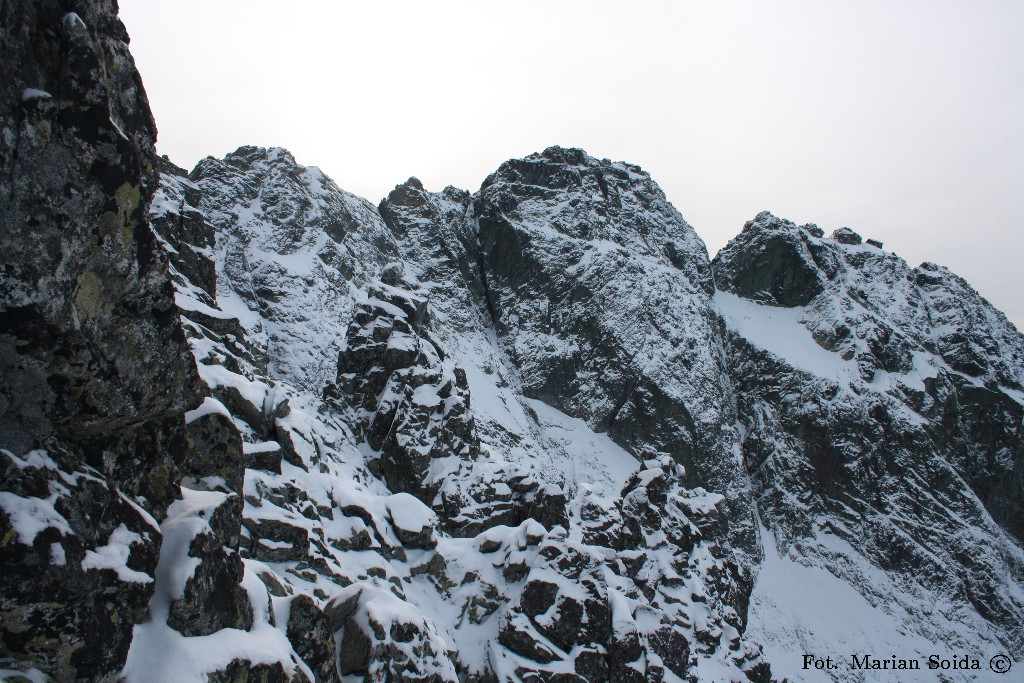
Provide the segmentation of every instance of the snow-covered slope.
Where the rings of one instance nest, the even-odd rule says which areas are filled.
[[[767,676],[757,645],[762,642],[779,673],[793,680],[860,680],[846,665],[827,673],[805,670],[796,649],[848,658],[865,650],[917,656],[1021,652],[1022,555],[1017,531],[1020,463],[1019,335],[959,280],[930,265],[917,269],[846,231],[832,238],[763,213],[710,264],[698,239],[642,170],[557,148],[502,166],[475,196],[453,188],[432,194],[411,178],[373,209],[300,166],[284,151],[245,148],[221,161],[205,160],[188,180],[168,174],[153,211],[213,212],[207,251],[217,266],[216,300],[181,276],[178,300],[183,315],[233,321],[234,334],[192,338],[202,376],[240,429],[247,464],[241,552],[246,568],[280,593],[268,605],[308,598],[332,622],[342,674],[384,672],[410,677],[409,662],[424,661],[437,678],[571,674],[591,680],[636,675],[720,680]],[[332,237],[319,211],[347,211],[345,230]],[[276,665],[289,672],[310,665],[299,653],[301,641]],[[951,312],[950,300],[973,303],[974,328]],[[979,439],[980,403],[998,408]],[[263,272],[274,273],[271,296],[257,293]],[[409,642],[385,634],[397,624],[415,634]]]
[[[730,364],[743,434],[743,449],[756,493],[766,556],[752,595],[750,636],[766,644],[776,670],[797,680],[858,680],[845,664],[852,655],[884,653],[906,658],[969,655],[985,663],[999,651],[1019,654],[1024,640],[1024,556],[1020,544],[1020,485],[1024,453],[1024,410],[1015,385],[1020,366],[1021,335],[959,279],[928,263],[918,269],[849,232],[826,240],[814,226],[800,227],[763,212],[719,254],[714,263],[721,290],[714,296],[730,340]],[[803,653],[832,653],[844,657],[844,666],[828,673],[803,671],[795,646]],[[969,317],[950,314],[951,299],[971,309]],[[950,680],[974,680],[975,672],[946,672]]]

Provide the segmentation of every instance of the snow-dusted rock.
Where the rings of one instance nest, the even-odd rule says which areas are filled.
[[[961,279],[931,263],[916,269],[845,227],[832,234],[761,213],[710,263],[700,239],[641,168],[555,147],[502,165],[475,194],[454,188],[432,193],[413,177],[373,207],[279,148],[245,147],[186,172],[152,155],[153,124],[110,2],[66,14],[47,3],[13,3],[21,28],[4,33],[19,59],[2,64],[0,160],[17,187],[4,208],[4,291],[0,309],[0,610],[0,664],[34,676],[141,681],[560,681],[758,681],[804,677],[794,650],[842,654],[851,642],[881,653],[955,649],[984,658],[999,651],[1022,657],[1024,338]],[[33,38],[46,49],[21,50]]]
[[[334,376],[337,355],[353,305],[353,290],[363,286],[385,264],[397,256],[393,240],[375,208],[367,202],[341,190],[317,168],[299,166],[287,150],[244,147],[220,160],[208,158],[199,163],[189,177],[202,191],[200,208],[217,233],[216,259],[219,272],[219,303],[245,324],[247,331],[265,345],[268,358],[277,375],[315,394]]]
[[[353,425],[380,456],[371,465],[393,491],[411,493],[432,506],[446,475],[457,468],[461,460],[473,459],[479,453],[465,372],[450,361],[430,331],[430,314],[425,293],[401,274],[399,265],[384,270],[382,278],[368,289],[365,303],[357,305],[338,360],[337,395],[351,408]]]
[[[96,470],[83,465],[74,455],[62,450],[32,450],[20,457],[0,448],[0,610],[3,653],[15,653],[39,669],[69,678],[95,679],[121,667],[131,642],[133,623],[142,619],[154,589],[161,535],[154,519]]]
[[[770,551],[753,594],[752,629],[785,675],[800,676],[797,665],[780,654],[796,632],[821,634],[807,649],[825,651],[855,633],[872,632],[871,647],[925,655],[939,647],[983,655],[1001,649],[1017,651],[1022,643],[1018,625],[1024,613],[1019,488],[1013,488],[1024,466],[1022,404],[1016,390],[1022,336],[960,279],[929,263],[915,270],[891,253],[847,239],[829,240],[764,212],[717,256],[714,265],[720,287],[716,300],[730,337],[730,370],[744,435],[743,453],[757,488],[764,543]],[[808,603],[805,615],[785,616],[784,567],[797,562],[808,594],[824,594],[844,583],[850,616],[830,634],[815,625],[821,618]],[[843,669],[831,675],[840,681],[853,674]]]
[[[458,681],[457,673],[446,643],[432,623],[421,615],[415,607],[395,595],[386,588],[371,584],[356,584],[341,591],[330,601],[325,610],[339,636],[340,642],[339,660],[341,675],[361,674],[368,680],[388,680],[421,681],[425,683],[454,683]]]
[[[193,492],[185,489],[185,499],[172,505],[164,531],[168,543],[181,545],[167,550],[184,554],[193,571],[174,588],[167,616],[167,625],[185,636],[205,636],[225,628],[250,629],[253,622],[252,609],[242,585],[244,566],[238,552],[242,501],[238,495],[213,492]],[[161,578],[166,580],[177,568],[165,560]]]
[[[831,235],[831,239],[842,244],[853,245],[859,245],[864,241],[858,233],[847,227],[842,227],[835,230]]]
[[[316,683],[336,683],[340,681],[337,662],[337,647],[334,635],[335,630],[330,619],[321,607],[309,595],[299,594],[291,599],[288,605],[287,635],[297,654],[307,664],[314,676]]]

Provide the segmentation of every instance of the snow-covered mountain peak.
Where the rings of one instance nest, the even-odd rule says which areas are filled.
[[[589,252],[602,253],[623,249],[633,255],[653,257],[665,265],[685,271],[698,287],[710,293],[712,287],[705,245],[647,173],[633,164],[594,159],[582,150],[551,147],[541,153],[506,162],[483,182],[480,193],[482,207],[492,204],[499,210],[510,213],[535,226],[535,230],[550,230],[565,237],[566,245]],[[488,208],[480,216],[486,220]]]
[[[3,9],[19,28],[1,34],[0,161],[14,188],[1,204],[0,418],[0,677],[55,680],[492,683],[679,683],[789,680],[865,681],[849,656],[956,656],[984,661],[1002,651],[1024,667],[1024,345],[1021,335],[960,278],[930,263],[917,269],[846,228],[831,235],[762,212],[711,263],[701,240],[641,167],[557,147],[503,164],[474,194],[453,187],[431,193],[412,177],[374,207],[280,148],[243,147],[187,173],[153,154],[154,127],[113,3],[78,3],[74,16],[57,0],[10,0]],[[808,671],[802,652],[839,658],[840,669]],[[942,680],[973,682],[975,671],[951,670]]]
[[[846,230],[825,239],[822,230],[760,213],[712,262],[719,290],[715,302],[730,334],[730,373],[737,396],[744,459],[754,481],[760,520],[767,534],[765,563],[753,593],[752,631],[767,644],[780,672],[800,679],[806,675],[777,649],[797,637],[806,651],[848,650],[863,632],[875,646],[924,654],[938,649],[972,647],[979,657],[1020,641],[1022,557],[1018,542],[1022,535],[1019,474],[1024,464],[1024,405],[1016,388],[1022,338],[1000,315],[950,271],[926,264],[914,270],[904,260]],[[857,590],[848,596],[850,620],[826,629],[826,615],[815,616],[812,597],[835,590],[835,577]],[[944,594],[942,610],[918,608],[922,597],[934,590]],[[802,611],[787,613],[787,603],[808,598]],[[786,576],[802,575],[800,590]],[[841,671],[831,675],[838,680],[854,680]],[[971,532],[954,531],[967,519]],[[983,575],[975,573],[980,565],[994,567]]]
[[[316,393],[334,376],[338,350],[358,290],[380,271],[381,266],[399,257],[395,241],[373,204],[344,191],[316,168],[299,165],[288,151],[278,148],[243,147],[221,159],[203,159],[189,176],[203,192],[199,207],[218,236],[216,258],[223,273],[219,283],[222,304],[252,329],[255,339],[265,334],[269,361],[279,375]]]

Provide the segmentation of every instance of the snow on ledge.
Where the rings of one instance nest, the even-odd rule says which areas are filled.
[[[22,91],[21,101],[24,102],[41,99],[51,99],[52,95],[48,92],[40,89],[32,88],[27,88]]]
[[[857,362],[844,360],[838,353],[828,351],[815,342],[810,332],[800,321],[805,312],[803,307],[785,308],[760,304],[730,293],[718,290],[714,296],[714,303],[729,329],[737,333],[753,345],[776,356],[793,367],[836,382],[842,386],[847,386],[858,377]]]
[[[11,524],[21,544],[31,546],[38,534],[47,528],[53,527],[66,536],[74,535],[67,520],[55,509],[53,503],[56,497],[49,500],[32,497],[25,498],[6,491],[0,491],[0,506],[11,520]]]
[[[206,397],[201,405],[195,409],[185,412],[185,424],[190,424],[201,418],[211,414],[220,414],[230,418],[232,417],[227,408],[218,400],[212,397]]]
[[[143,540],[139,534],[131,531],[122,523],[111,534],[106,545],[86,552],[81,565],[83,570],[96,569],[111,569],[115,571],[119,579],[124,582],[147,583],[152,583],[154,579],[146,573],[128,568],[127,563],[131,553],[130,546]]]

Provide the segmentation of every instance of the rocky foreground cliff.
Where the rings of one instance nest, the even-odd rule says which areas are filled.
[[[961,278],[933,263],[915,267],[847,228],[831,233],[761,213],[714,258],[642,168],[556,147],[503,165],[474,193],[453,188],[431,193],[412,177],[374,207],[280,149],[245,147],[186,172],[154,154],[156,129],[113,2],[7,1],[0,10],[0,221],[0,364],[0,677],[30,680],[227,681],[592,681],[938,680],[931,670],[883,674],[803,669],[803,654],[975,658],[985,666],[999,652],[1024,664],[1024,337]],[[977,671],[945,670],[943,681],[976,681]]]

